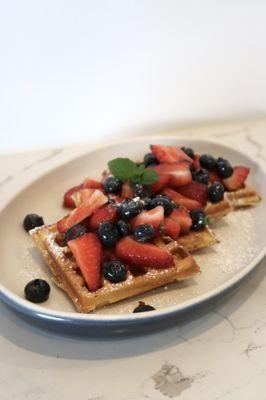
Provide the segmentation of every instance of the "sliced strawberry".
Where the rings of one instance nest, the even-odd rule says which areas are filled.
[[[133,191],[128,182],[124,183],[123,182],[121,194],[122,198],[127,199],[132,199],[133,197]]]
[[[122,239],[116,244],[115,253],[118,259],[125,263],[135,267],[145,268],[165,268],[170,267],[174,265],[174,261],[173,257],[169,252],[158,247],[153,244],[149,243],[142,244],[136,241],[130,236],[127,236]]]
[[[159,177],[157,181],[150,186],[152,192],[155,193],[159,192],[163,189],[169,185],[171,178],[171,176],[170,175],[166,175],[162,174],[159,173]]]
[[[103,188],[102,183],[93,179],[92,179],[89,178],[84,181],[83,186],[84,188],[95,189],[101,189]]]
[[[57,228],[59,232],[64,233],[73,226],[82,221],[89,216],[96,210],[106,203],[108,199],[100,190],[96,189],[93,194],[88,201],[83,203],[78,207],[73,210],[70,214],[64,217],[64,218],[57,222]]]
[[[75,205],[74,201],[71,196],[73,194],[81,189],[82,189],[83,185],[81,183],[80,185],[70,188],[64,195],[63,201],[63,205],[64,207],[73,208],[75,207]]]
[[[237,190],[242,187],[250,171],[250,168],[242,166],[235,166],[233,169],[233,175],[230,177],[223,180],[222,181],[223,184],[227,190],[232,191]]]
[[[200,161],[199,163],[200,156],[199,154],[195,154],[194,156],[194,160],[193,164],[196,170],[197,170],[201,168]]]
[[[210,183],[219,182],[220,180],[220,179],[217,173],[215,172],[217,171],[208,171],[208,174],[210,178]]]
[[[124,199],[122,196],[113,194],[111,194],[107,196],[109,197],[109,198],[112,202],[117,203],[121,203]]]
[[[191,163],[194,161],[183,151],[178,147],[172,146],[154,145],[150,145],[151,150],[156,157],[159,162],[162,163],[177,163],[181,162],[185,160]]]
[[[185,162],[178,163],[171,163],[173,164],[162,163],[152,168],[159,173],[159,180],[154,185],[158,184],[160,186],[160,190],[167,186],[176,187],[186,185],[192,181],[192,177],[191,172],[189,167],[189,163]],[[165,176],[169,178],[164,180],[163,177]]]
[[[75,259],[88,286],[89,290],[93,292],[97,290],[102,286],[101,281],[101,262],[103,254],[102,246],[96,234],[94,233],[87,233],[77,238],[69,241],[68,240],[68,245]]]
[[[104,205],[94,212],[91,216],[88,223],[88,227],[92,229],[98,229],[101,222],[109,221],[116,222],[118,218],[118,212],[117,208],[116,208],[111,205],[107,204],[108,205]]]
[[[181,227],[180,222],[171,218],[172,217],[166,217],[164,220],[163,226],[164,228],[164,234],[169,236],[176,241],[180,233]]]
[[[171,214],[169,217],[170,218],[174,221],[178,222],[180,225],[181,231],[179,232],[184,233],[188,233],[192,224],[192,220],[189,214],[186,210],[179,208],[181,209],[175,209]]]
[[[78,191],[72,194],[71,197],[73,199],[75,206],[76,207],[77,207],[84,202],[87,202],[92,195],[95,191],[97,189],[93,189],[83,188]]]
[[[167,188],[163,190],[163,194],[167,195],[172,201],[184,207],[188,210],[191,210],[201,208],[201,203],[200,203],[197,201],[184,196],[172,189],[168,188]]]
[[[162,206],[158,206],[148,211],[142,211],[141,213],[131,220],[131,227],[133,231],[138,225],[147,224],[151,224],[155,230],[156,232],[159,228],[161,224],[162,225],[164,217],[164,209]]]
[[[182,195],[194,200],[198,201],[201,205],[205,205],[207,201],[208,197],[208,186],[204,184],[194,181],[193,181],[187,185],[178,188],[178,192],[182,194]]]

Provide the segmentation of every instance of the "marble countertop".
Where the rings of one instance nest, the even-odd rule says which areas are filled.
[[[238,290],[209,305],[204,309],[179,323],[175,327],[141,336],[106,340],[88,339],[58,335],[38,328],[25,322],[0,303],[0,400],[71,400],[75,399],[80,400],[166,400],[172,398],[180,400],[236,400],[265,399],[266,385],[266,280],[265,273],[266,261],[265,258]],[[18,190],[35,177],[69,159],[86,152],[92,146],[89,144],[75,147],[4,155],[0,156],[0,204],[4,203]],[[266,119],[197,128],[184,129],[175,133],[194,137],[209,138],[238,148],[254,157],[266,166]]]

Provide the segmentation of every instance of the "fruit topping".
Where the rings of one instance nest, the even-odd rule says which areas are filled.
[[[75,203],[72,197],[73,194],[83,188],[83,184],[81,184],[79,185],[71,188],[64,194],[63,205],[64,207],[73,208],[75,207]]]
[[[228,160],[222,158],[218,158],[217,160],[216,169],[217,173],[220,178],[226,178],[230,177],[233,173],[233,169],[231,165]]]
[[[118,208],[118,212],[121,219],[129,220],[133,218],[139,214],[142,210],[143,207],[142,206],[141,202],[137,200],[124,200],[120,205]]]
[[[173,146],[153,145],[150,146],[150,147],[157,160],[161,163],[178,163],[184,161],[193,162],[193,160],[182,150],[178,147]]]
[[[75,205],[75,207],[77,207],[84,202],[87,202],[92,195],[95,191],[97,189],[87,188],[83,188],[78,191],[74,192],[71,196]]]
[[[186,210],[179,208],[181,209],[175,209],[172,213],[169,218],[170,218],[174,221],[178,222],[180,226],[180,233],[184,233],[182,234],[188,233],[191,227],[192,222],[191,218],[189,214]]]
[[[182,148],[181,146],[181,150],[185,153],[186,153],[189,158],[194,159],[194,150],[191,148],[183,146]]]
[[[214,170],[215,171],[210,171],[208,172],[209,176],[209,180],[211,184],[212,183],[220,181],[220,179],[216,171]]]
[[[155,155],[156,154],[151,153],[147,153],[144,157],[144,163],[145,167],[150,166],[154,166],[158,164],[158,161]]]
[[[48,299],[50,292],[50,286],[47,281],[46,281],[42,279],[34,279],[26,284],[24,291],[25,297],[28,300],[34,303],[40,303],[45,301]]]
[[[116,222],[118,218],[118,213],[117,208],[113,206],[110,204],[105,204],[94,212],[91,216],[89,220],[88,227],[94,230],[98,229],[101,223],[107,221]]]
[[[87,233],[75,239],[68,242],[68,245],[78,265],[90,291],[96,291],[102,286],[101,281],[101,270],[102,250],[102,246],[96,234],[94,233]]]
[[[192,220],[192,222],[191,229],[194,231],[199,231],[204,229],[208,222],[208,219],[205,213],[200,209],[196,210],[194,210],[190,211],[190,216]]]
[[[150,210],[158,206],[162,206],[164,209],[164,214],[165,216],[169,216],[172,212],[175,207],[175,206],[173,203],[167,196],[163,195],[157,195],[157,196],[150,200],[146,206],[147,210]]]
[[[195,154],[194,159],[194,161],[192,165],[194,166],[195,170],[199,169],[201,168],[200,161],[200,156],[199,154]]]
[[[245,167],[241,166],[237,166],[233,168],[233,175],[228,178],[223,180],[222,182],[224,186],[227,190],[232,191],[239,189],[242,187],[250,171],[250,168]]]
[[[146,224],[148,224],[152,225],[155,231],[158,231],[163,222],[164,216],[164,207],[161,205],[157,206],[154,206],[156,207],[148,211],[143,211],[131,221],[131,226],[133,231],[138,225]]]
[[[134,192],[134,197],[147,198],[149,198],[151,196],[151,192],[150,188],[146,185],[140,184],[135,184],[134,187],[133,194]]]
[[[219,182],[214,182],[213,184],[209,186],[208,191],[208,198],[211,202],[215,203],[220,201],[223,200],[224,196],[224,186]]]
[[[164,220],[163,226],[164,230],[164,234],[171,237],[173,240],[177,240],[178,237],[180,233],[181,227],[181,226],[178,220],[175,220],[171,218],[171,215],[170,217],[166,217]]]
[[[210,171],[215,169],[216,167],[216,159],[212,156],[208,154],[204,154],[200,156],[199,161],[200,164],[202,168],[206,169]]]
[[[126,183],[123,183],[122,188],[121,195],[123,199],[132,199],[133,195],[133,191],[129,183],[128,182],[124,182]]]
[[[30,230],[40,226],[44,225],[44,222],[42,217],[36,214],[33,213],[31,214],[26,215],[23,221],[23,226],[25,230],[25,231],[29,232]]]
[[[178,192],[182,194],[182,195],[194,200],[198,201],[201,205],[205,205],[207,201],[208,197],[208,186],[204,184],[194,181],[193,181],[187,185],[178,188]]]
[[[108,162],[108,166],[110,170],[114,177],[124,182],[129,181],[134,184],[138,183],[146,185],[150,185],[158,180],[158,174],[152,169],[145,169],[145,164],[138,164],[134,162],[127,158],[117,158]]]
[[[133,311],[133,313],[145,312],[150,311],[154,311],[155,309],[154,307],[147,304],[144,303],[146,302],[140,301],[139,300],[139,304]]]
[[[174,265],[174,261],[173,257],[169,252],[158,247],[150,243],[140,243],[135,241],[132,237],[128,236],[123,238],[116,244],[115,253],[117,258],[126,264],[131,265],[135,267],[145,268],[165,268],[170,267]]]
[[[118,283],[123,281],[126,279],[127,271],[126,267],[125,266],[121,261],[117,260],[110,260],[112,261],[105,262],[102,269],[103,274],[106,279],[112,283]]]
[[[193,173],[192,174],[193,180],[198,181],[196,182],[202,183],[207,185],[209,182],[209,175],[207,171],[203,169],[200,169]]]
[[[120,194],[122,189],[122,181],[114,177],[110,176],[104,180],[103,185],[104,191],[109,194]]]
[[[93,179],[88,178],[88,179],[85,180],[83,184],[83,188],[100,189],[104,188],[103,187],[102,183]]]
[[[107,247],[111,247],[114,246],[119,238],[119,233],[117,228],[115,224],[109,221],[107,221],[101,223],[98,230],[98,235],[103,245]]]
[[[189,210],[195,209],[201,207],[201,203],[198,202],[182,195],[173,189],[167,188],[165,190],[164,188],[163,194],[167,195],[173,202],[184,207]]]
[[[143,224],[137,226],[134,231],[134,236],[137,241],[141,243],[144,243],[151,240],[155,235],[155,231],[152,225],[150,224]]]
[[[85,226],[81,224],[77,224],[69,229],[65,234],[65,239],[67,243],[69,241],[75,239],[85,234],[86,233],[88,233],[88,228]]]
[[[120,235],[121,236],[126,236],[130,234],[131,228],[130,224],[128,222],[121,220],[120,219],[117,223],[117,228]]]
[[[186,185],[192,181],[192,177],[190,169],[190,164],[187,162],[181,162],[177,163],[171,163],[173,164],[162,163],[154,167],[154,169],[159,175],[159,182],[155,182],[155,187],[157,183],[158,187],[160,182],[160,186],[158,190],[162,189],[163,187],[170,186],[174,188],[180,186]],[[169,178],[162,179],[163,175]],[[154,188],[152,185],[152,191]]]

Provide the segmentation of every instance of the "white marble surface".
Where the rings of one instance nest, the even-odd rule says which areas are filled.
[[[46,400],[51,399],[66,400],[140,400],[144,399],[165,400],[172,398],[180,400],[196,399],[203,400],[248,400],[253,399],[260,400],[266,399],[266,279],[265,274],[266,260],[264,259],[252,274],[237,291],[214,303],[209,304],[207,308],[182,321],[173,328],[136,337],[105,340],[101,341],[59,336],[47,331],[42,331],[19,318],[0,303],[0,400]],[[86,151],[91,145],[72,148],[58,149],[0,156],[0,204],[4,203],[27,182],[51,168]],[[266,120],[249,121],[183,130],[181,133],[188,136],[207,137],[228,144],[248,153],[266,165]]]

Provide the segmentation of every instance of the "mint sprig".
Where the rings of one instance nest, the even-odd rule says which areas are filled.
[[[108,162],[108,166],[110,171],[114,177],[122,181],[129,181],[132,183],[136,184],[136,183],[148,185],[155,183],[158,179],[159,175],[155,170],[151,169],[145,169],[145,165],[143,164],[138,165],[132,161],[128,158],[117,158]]]

